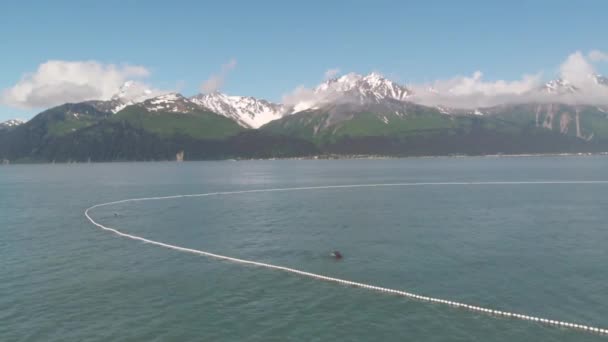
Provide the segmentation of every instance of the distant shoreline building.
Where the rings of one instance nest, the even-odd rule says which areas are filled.
[[[179,162],[183,162],[184,158],[184,151],[182,150],[177,153],[176,154],[176,161]]]

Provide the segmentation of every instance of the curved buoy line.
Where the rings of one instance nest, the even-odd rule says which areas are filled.
[[[311,278],[380,292],[409,298],[422,301],[447,305],[489,315],[535,322],[552,326],[576,329],[583,331],[607,335],[608,329],[538,317],[493,309],[437,298],[425,296],[401,290],[388,288],[321,275],[292,268],[222,255],[200,250],[169,244],[122,232],[114,228],[103,225],[92,219],[89,213],[92,209],[121,203],[184,198],[271,192],[281,192],[311,190],[352,188],[423,186],[481,186],[504,185],[523,185],[594,184],[608,184],[608,181],[533,181],[511,182],[433,182],[409,183],[341,185],[283,188],[233,191],[153,197],[127,199],[93,205],[85,210],[84,215],[93,225],[122,237],[174,250],[247,265],[262,267],[299,275]]]

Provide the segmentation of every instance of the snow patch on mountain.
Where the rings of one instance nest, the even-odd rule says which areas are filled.
[[[385,78],[381,75],[377,73],[372,73],[365,76],[353,73],[349,73],[341,77],[328,80],[315,88],[315,93],[322,94],[327,92],[342,93],[349,93],[356,94],[363,98],[372,98],[378,100],[389,98],[402,101],[406,100],[411,93],[409,89]]]
[[[567,94],[581,93],[582,92],[588,91],[591,89],[585,89],[584,85],[600,86],[598,88],[606,90],[607,88],[603,88],[604,86],[608,86],[608,78],[598,74],[590,74],[585,78],[586,82],[582,82],[583,84],[579,85],[575,85],[573,82],[566,79],[560,78],[550,81],[544,84],[539,90],[543,91],[547,93],[560,95]]]
[[[297,112],[310,109],[314,109],[329,103],[357,103],[361,104],[380,103],[387,100],[400,101],[407,101],[412,94],[411,90],[404,86],[389,80],[380,74],[375,72],[364,76],[359,74],[353,73],[346,74],[340,77],[330,79],[322,83],[313,89],[299,88],[291,94],[285,97],[285,103],[293,108],[292,112]]]
[[[540,90],[547,93],[552,94],[571,94],[577,92],[578,88],[568,81],[561,79],[552,80],[546,83],[542,86]]]
[[[110,101],[116,104],[111,110],[112,113],[116,113],[121,110],[125,108],[126,106],[142,102],[148,99],[159,95],[158,93],[144,86],[144,85],[134,81],[127,81],[119,88],[117,93],[113,96]]]
[[[374,73],[364,76],[354,73],[350,73],[338,78],[331,79],[326,81],[314,89],[314,93],[324,98],[328,99],[334,97],[350,97],[350,99],[357,99],[363,102],[371,101],[378,102],[388,99],[403,101],[407,100],[411,93],[409,89],[385,78],[378,73]]]
[[[598,74],[597,74],[593,76],[593,80],[594,80],[596,84],[606,86],[608,86],[608,77],[603,76]]]
[[[0,129],[4,129],[13,128],[21,125],[25,123],[25,121],[18,119],[11,119],[0,123]]]
[[[285,106],[264,100],[251,97],[239,96],[230,96],[217,92],[205,94],[200,94],[190,98],[193,103],[219,114],[234,120],[242,126],[248,128],[257,128],[273,120],[281,118],[287,111]]]
[[[151,112],[163,112],[188,113],[202,109],[197,104],[186,98],[180,94],[176,93],[168,93],[148,99],[138,104],[137,105],[142,107]]]
[[[150,89],[143,84],[135,81],[128,81],[123,84],[109,100],[94,100],[85,102],[100,111],[115,114],[128,106],[140,103],[146,100],[165,93],[165,92]]]

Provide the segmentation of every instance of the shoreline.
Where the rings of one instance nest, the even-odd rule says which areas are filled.
[[[515,158],[538,157],[578,157],[601,156],[608,156],[608,152],[579,152],[575,153],[534,153],[512,154],[457,155],[396,156],[380,155],[320,155],[300,157],[253,158],[202,159],[202,160],[125,160],[101,161],[88,161],[84,162],[78,161],[53,162],[35,161],[4,162],[0,161],[0,167],[4,166],[19,165],[42,165],[57,164],[61,165],[72,164],[91,164],[114,163],[172,163],[195,162],[227,162],[250,161],[267,161],[290,160],[316,160],[320,161],[335,160],[378,160],[401,159],[423,159],[446,158]]]

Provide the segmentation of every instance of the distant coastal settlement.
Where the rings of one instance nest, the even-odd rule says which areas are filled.
[[[311,161],[318,160],[378,160],[401,159],[413,159],[458,158],[515,158],[538,157],[580,157],[603,156],[608,156],[608,152],[602,152],[594,153],[590,152],[584,153],[580,152],[578,153],[550,153],[528,154],[497,154],[475,155],[456,154],[452,155],[406,156],[374,155],[349,155],[327,154],[296,157],[280,157],[258,158],[236,158],[218,159],[196,160],[187,160],[183,158],[183,154],[177,154],[175,159],[157,160],[141,160],[137,161],[121,160],[94,161],[90,160],[84,161],[69,160],[65,161],[54,161],[46,162],[30,160],[31,161],[20,161],[13,163],[6,159],[1,161],[0,166],[8,166],[12,164],[80,164],[123,162],[179,162],[202,161],[225,161],[229,162],[256,161],[293,160],[307,160]]]

